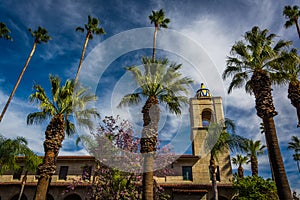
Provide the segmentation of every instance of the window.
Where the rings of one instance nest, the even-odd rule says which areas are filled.
[[[209,109],[205,109],[203,110],[201,116],[202,114],[202,126],[204,127],[208,127],[210,123],[212,120],[212,111]]]
[[[61,180],[67,180],[68,168],[68,166],[62,166],[60,167],[59,178]]]
[[[220,183],[220,175],[219,166],[216,166],[216,171],[217,169],[216,174],[216,181],[219,181]],[[210,168],[209,166],[210,180],[212,180],[212,174],[211,173]]]
[[[83,180],[90,180],[92,170],[92,166],[87,166],[87,165],[83,167],[83,171],[82,176]]]
[[[190,166],[183,166],[182,168],[182,172],[183,180],[188,180],[192,181],[193,180],[192,175],[192,167]]]
[[[13,177],[13,179],[17,179],[20,180],[21,179],[21,175],[23,171],[23,166],[21,166],[18,170],[14,172]]]

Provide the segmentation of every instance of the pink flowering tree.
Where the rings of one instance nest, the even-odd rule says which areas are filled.
[[[77,141],[82,143],[91,155],[95,156],[96,160],[96,168],[92,174],[94,175],[91,180],[87,179],[83,176],[73,180],[73,184],[69,185],[67,191],[76,189],[76,186],[89,183],[89,193],[90,199],[95,199],[99,200],[104,199],[112,200],[117,199],[128,199],[137,200],[141,199],[141,187],[143,167],[143,156],[139,153],[140,145],[140,139],[138,133],[137,135],[132,126],[128,120],[122,120],[118,117],[107,116],[101,121],[98,130],[90,135],[81,135]],[[158,144],[155,162],[155,174],[158,176],[165,176],[172,173],[172,169],[166,166],[174,161],[175,156],[170,145],[159,147],[159,144]],[[164,200],[170,197],[157,182],[154,182],[154,199],[159,200]],[[91,175],[87,174],[85,175],[88,177]]]

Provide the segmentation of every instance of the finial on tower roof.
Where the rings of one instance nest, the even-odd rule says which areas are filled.
[[[197,98],[206,97],[210,97],[211,95],[209,89],[205,88],[204,84],[202,82],[200,88],[197,92],[196,95]]]

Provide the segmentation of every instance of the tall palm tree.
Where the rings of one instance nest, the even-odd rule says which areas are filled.
[[[238,176],[239,178],[243,178],[244,176],[244,170],[242,166],[243,164],[247,164],[249,161],[249,157],[247,156],[245,156],[238,154],[237,153],[236,157],[234,157],[232,158],[232,162],[233,164],[238,166]]]
[[[210,154],[210,162],[209,167],[211,176],[213,192],[213,198],[214,200],[218,200],[217,177],[217,168],[216,161],[218,161],[218,156],[223,152],[227,151],[228,149],[232,151],[239,150],[240,150],[240,145],[244,140],[245,139],[235,134],[235,125],[233,121],[231,119],[225,118],[225,120],[220,122],[213,123],[212,122],[208,128],[208,136],[206,139],[206,148],[211,149]],[[226,130],[232,130],[233,133],[228,133],[230,132]]]
[[[127,105],[131,105],[139,103],[142,99],[141,97],[145,97],[146,101],[142,109],[143,117],[143,125],[142,136],[140,142],[140,151],[144,157],[143,189],[143,200],[153,200],[153,157],[156,150],[158,131],[158,123],[160,119],[160,114],[159,103],[165,103],[170,112],[178,115],[181,114],[181,108],[182,104],[188,103],[188,98],[182,94],[188,94],[187,88],[193,81],[187,77],[182,77],[182,75],[179,71],[182,65],[172,64],[168,65],[168,59],[154,60],[154,64],[150,58],[143,58],[142,62],[144,70],[143,73],[137,66],[127,67],[126,70],[132,73],[139,88],[132,94],[125,95],[120,102],[119,107]]]
[[[40,85],[36,84],[34,86],[34,91],[30,96],[30,102],[38,102],[40,111],[38,112],[32,113],[27,116],[27,124],[40,123],[45,120],[51,118],[50,122],[47,127],[45,133],[44,150],[45,154],[43,159],[43,163],[38,167],[39,177],[34,200],[39,200],[46,199],[46,194],[51,176],[55,173],[56,167],[56,160],[63,141],[65,137],[65,133],[70,136],[75,133],[75,126],[70,120],[70,116],[73,114],[78,124],[92,129],[92,122],[90,117],[94,116],[95,117],[100,116],[94,108],[86,108],[87,104],[96,100],[95,95],[89,93],[87,89],[81,87],[74,90],[74,80],[67,80],[64,85],[61,86],[60,79],[56,76],[50,76],[51,90],[51,98],[48,97],[44,89]]]
[[[228,57],[227,66],[223,74],[223,79],[233,76],[233,77],[228,89],[228,94],[235,88],[239,88],[245,85],[246,92],[251,94],[254,93],[256,105],[257,115],[262,118],[265,130],[265,134],[269,155],[270,163],[271,163],[274,174],[276,185],[278,189],[278,195],[281,200],[286,199],[291,199],[291,192],[284,166],[276,133],[275,123],[273,117],[277,115],[273,102],[270,75],[273,67],[281,57],[281,53],[285,47],[289,46],[292,42],[280,40],[274,44],[273,38],[277,36],[274,34],[268,34],[268,29],[262,30],[258,27],[253,27],[251,31],[246,32],[244,36],[244,40],[239,41],[234,44],[231,50],[231,56]]]
[[[155,28],[153,40],[153,50],[152,57],[152,61],[153,63],[155,59],[156,49],[156,43],[158,30],[161,28],[168,28],[168,23],[170,23],[170,19],[169,18],[165,18],[165,13],[162,8],[158,11],[152,11],[152,13],[149,17],[151,24],[154,23]]]
[[[297,53],[297,50],[293,48],[288,52],[283,52],[282,54],[282,58],[278,63],[278,65],[276,73],[271,75],[273,76],[271,78],[275,84],[288,84],[288,97],[290,100],[292,105],[296,108],[298,120],[297,127],[300,127],[300,80],[299,82],[298,78],[300,75],[300,59]]]
[[[300,160],[300,139],[296,136],[292,136],[291,140],[292,141],[288,143],[289,145],[288,144],[288,149],[294,150],[295,154],[293,154],[293,158],[297,163],[297,165],[299,173],[300,173],[300,162],[299,164]]]
[[[80,27],[78,27],[77,26],[76,31],[79,31],[84,32],[85,29],[87,31],[86,35],[85,40],[82,51],[81,56],[78,67],[75,79],[75,84],[78,80],[78,79],[82,65],[83,59],[84,61],[84,56],[86,51],[87,45],[90,39],[93,39],[93,34],[99,35],[101,34],[105,34],[105,33],[104,29],[99,27],[100,23],[99,19],[97,18],[93,18],[90,16],[88,16],[88,22],[89,23],[85,24],[84,28]]]
[[[10,36],[10,32],[11,32],[8,28],[5,23],[1,22],[0,23],[0,38],[3,38],[7,40],[11,40],[12,42],[12,37]]]
[[[25,71],[35,51],[36,47],[37,44],[41,44],[42,42],[47,43],[51,38],[48,34],[47,30],[39,26],[37,30],[33,31],[30,28],[29,31],[34,39],[32,49],[26,61],[15,85],[9,97],[5,106],[2,111],[1,115],[0,116],[0,122],[1,122],[8,107],[19,85]]]
[[[246,140],[242,145],[243,152],[244,150],[250,158],[251,168],[252,172],[252,176],[258,176],[258,161],[257,156],[261,155],[264,153],[264,149],[267,147],[264,145],[262,145],[260,140],[254,141],[251,138],[250,140]]]
[[[286,29],[287,28],[288,28],[294,25],[296,25],[297,30],[299,38],[300,38],[300,30],[299,26],[298,19],[300,16],[300,12],[299,7],[295,5],[295,6],[292,7],[288,5],[289,6],[285,6],[283,11],[283,15],[288,19],[285,23],[284,25]]]

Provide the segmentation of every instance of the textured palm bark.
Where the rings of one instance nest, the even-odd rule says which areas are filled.
[[[258,70],[253,73],[253,75],[251,79],[251,87],[252,87],[255,98],[257,114],[260,118],[271,117],[277,116],[277,112],[275,111],[275,107],[273,103],[272,92],[270,77],[267,75],[265,71],[262,70]]]
[[[297,79],[296,81],[292,81],[289,83],[288,94],[288,98],[290,99],[291,103],[296,109],[297,111],[298,123],[297,127],[300,127],[300,83]]]
[[[253,156],[250,157],[251,166],[252,176],[258,176],[258,162],[257,157]]]
[[[53,117],[50,122],[46,129],[45,134],[44,149],[45,155],[43,159],[43,163],[38,167],[39,175],[37,187],[35,195],[34,200],[45,200],[47,192],[51,177],[55,173],[56,169],[56,160],[60,149],[62,145],[62,140],[63,142],[65,134],[64,131],[64,119],[63,115],[59,114]]]
[[[275,181],[277,188],[277,192],[280,200],[292,200],[292,197],[290,188],[286,174],[284,166],[277,137],[275,125],[273,117],[277,115],[273,102],[271,84],[270,78],[265,71],[261,70],[256,70],[251,78],[251,86],[255,96],[257,115],[262,118],[265,130],[265,136],[268,148],[270,161],[274,175]]]
[[[215,170],[217,170],[215,162],[215,158],[214,160],[213,155],[211,155],[210,162],[210,167],[209,165],[210,172],[212,176],[212,184],[213,196],[213,200],[218,200],[218,195],[217,182],[216,177],[217,173],[216,175],[217,171]]]
[[[239,178],[243,178],[244,176],[244,171],[242,165],[239,165],[238,170],[238,176]]]
[[[143,200],[153,200],[153,176],[154,154],[156,149],[158,130],[158,124],[160,116],[160,111],[158,105],[158,101],[157,97],[150,96],[147,100],[142,110],[144,123],[143,126],[142,137],[140,141],[141,146],[141,150],[140,150],[143,155],[144,161],[144,170],[142,184],[143,182],[142,197]]]
[[[266,132],[265,135],[267,144],[268,142],[269,144],[269,153],[270,157],[269,158],[271,161],[273,172],[274,177],[277,188],[278,195],[280,200],[291,200],[292,198],[291,192],[288,180],[286,174],[283,161],[282,158],[280,148],[278,142],[276,133],[275,124],[273,118],[267,118],[263,120]]]

